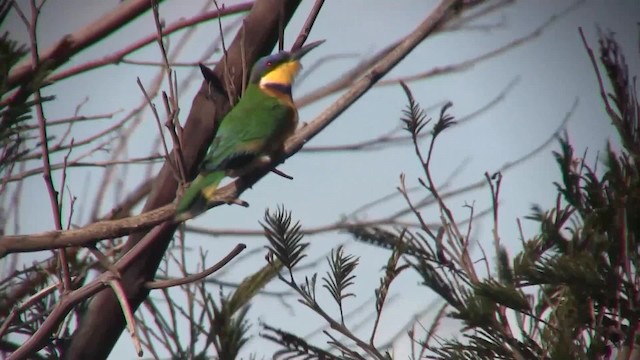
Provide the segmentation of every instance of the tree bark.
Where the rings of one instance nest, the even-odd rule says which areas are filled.
[[[244,24],[229,47],[226,61],[220,61],[213,71],[222,84],[232,84],[232,89],[242,89],[243,71],[241,49],[248,64],[253,64],[258,58],[271,52],[278,39],[280,21],[287,24],[298,6],[301,0],[257,0],[251,11],[246,18]],[[112,291],[107,288],[95,296],[91,301],[79,324],[63,354],[63,358],[72,360],[79,359],[106,359],[125,327],[125,321],[119,304]],[[197,175],[198,165],[204,156],[215,133],[216,125],[230,109],[229,101],[224,91],[203,81],[200,89],[194,99],[184,127],[184,136],[183,153],[185,170],[191,179]],[[131,306],[134,310],[145,300],[149,291],[142,285],[147,281],[152,280],[176,229],[177,225],[165,226],[163,231],[154,239],[145,256],[137,259],[122,275],[121,282]],[[169,164],[165,163],[157,177],[143,211],[149,211],[170,203],[174,200],[178,184]],[[131,235],[126,243],[126,250],[130,249],[142,239],[146,233]],[[229,66],[229,72],[225,68],[225,64]]]

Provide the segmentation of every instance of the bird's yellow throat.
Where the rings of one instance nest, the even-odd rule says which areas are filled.
[[[269,84],[275,84],[287,86],[291,86],[293,82],[295,77],[300,69],[300,64],[298,60],[293,60],[279,65],[277,68],[269,72],[263,76],[260,80],[260,87],[265,88]]]

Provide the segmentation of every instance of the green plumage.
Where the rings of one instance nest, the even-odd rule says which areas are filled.
[[[200,175],[194,180],[186,191],[178,204],[176,212],[176,220],[180,221],[186,219],[191,218],[209,209],[210,201],[218,185],[225,176],[238,176],[250,170],[258,162],[261,157],[268,156],[280,150],[284,142],[294,131],[297,123],[297,110],[283,99],[267,94],[257,84],[250,84],[238,103],[221,122],[217,133],[201,166]]]
[[[283,145],[287,138],[293,134],[297,125],[297,112],[291,96],[291,88],[295,76],[300,68],[299,59],[324,41],[319,41],[307,45],[291,53],[286,51],[262,58],[253,67],[249,83],[243,95],[237,104],[222,120],[206,156],[200,167],[200,173],[185,191],[177,206],[175,219],[180,222],[193,217],[210,208],[218,185],[226,177],[238,177],[250,171],[265,161],[270,161],[273,156],[282,150]]]

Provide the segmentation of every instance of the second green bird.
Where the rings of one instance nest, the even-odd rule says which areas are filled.
[[[300,59],[311,50],[320,45],[323,40],[306,45],[293,52],[284,51],[259,59],[253,67],[248,86],[238,103],[223,119],[207,154],[200,167],[200,173],[185,191],[177,206],[175,220],[182,221],[196,216],[209,209],[218,186],[224,177],[236,177],[248,172],[261,163],[270,160],[270,156],[282,150],[283,144],[295,131],[298,120],[297,110],[292,99],[291,90],[295,77],[301,68]]]

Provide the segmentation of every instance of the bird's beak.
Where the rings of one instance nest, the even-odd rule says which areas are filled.
[[[325,42],[325,40],[320,40],[308,44],[303,46],[300,48],[292,52],[291,58],[294,60],[300,60],[302,57],[315,48]]]

